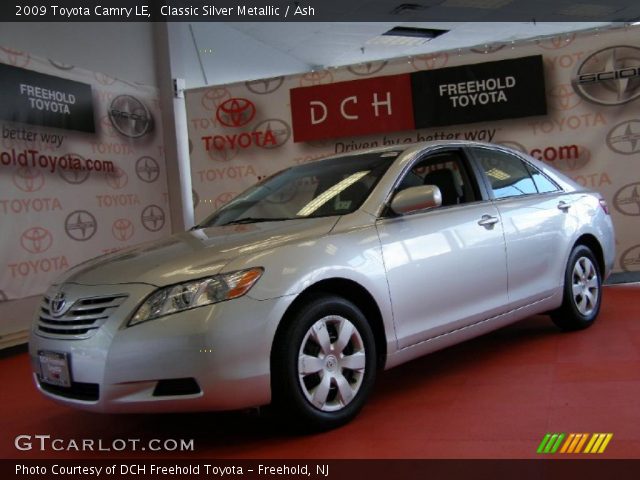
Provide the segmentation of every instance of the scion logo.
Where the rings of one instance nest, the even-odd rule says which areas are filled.
[[[128,176],[124,170],[119,167],[115,167],[114,171],[110,172],[105,172],[105,178],[108,185],[117,190],[125,187],[128,183]]]
[[[157,232],[163,228],[165,224],[165,214],[163,210],[160,206],[152,204],[144,208],[142,212],[140,217],[143,227],[149,231],[153,232]]]
[[[153,129],[153,119],[146,105],[136,98],[130,95],[120,95],[113,99],[110,105],[108,114],[111,122],[116,131],[125,136],[131,138],[138,138],[150,133]]]
[[[231,98],[231,94],[226,88],[222,88],[218,87],[209,89],[204,93],[201,99],[201,103],[204,108],[211,111],[217,110],[218,107],[225,101]]]
[[[93,237],[97,230],[97,221],[93,214],[85,210],[77,210],[70,213],[65,220],[65,230],[67,235],[72,239],[78,241],[86,241]]]
[[[135,168],[136,174],[141,181],[148,183],[152,183],[156,181],[159,177],[160,172],[160,168],[156,160],[149,156],[144,156],[139,158],[136,162]]]
[[[357,65],[352,65],[347,67],[348,71],[357,76],[369,76],[378,73],[384,69],[388,63],[387,61],[376,61],[372,62],[367,62]]]
[[[227,162],[232,160],[238,155],[239,149],[211,149],[206,151],[211,160],[219,162]]]
[[[448,64],[449,56],[445,51],[440,53],[423,55],[416,56],[411,59],[411,63],[414,69],[419,71],[422,70],[429,70],[441,68],[445,67]]]
[[[223,125],[229,127],[241,127],[249,123],[255,117],[256,111],[255,105],[250,101],[244,98],[232,98],[222,103],[218,108],[216,112],[216,119]]]
[[[30,62],[30,58],[29,54],[21,51],[8,48],[4,47],[0,47],[0,51],[4,52],[4,56],[6,59],[6,63],[19,67],[26,67]]]
[[[333,75],[330,71],[326,70],[319,71],[314,71],[306,73],[300,78],[300,87],[309,86],[334,83]]]
[[[25,192],[34,192],[39,190],[43,187],[45,182],[43,174],[41,170],[29,167],[30,166],[24,166],[19,168],[14,171],[13,180],[14,185],[19,189]]]
[[[550,89],[547,96],[549,101],[550,107],[555,110],[560,110],[564,111],[573,109],[581,103],[581,99],[572,89],[570,84],[559,84]]]
[[[623,252],[620,258],[620,265],[623,270],[627,272],[635,272],[640,271],[640,245],[636,245]]]
[[[114,221],[112,225],[112,234],[115,239],[123,242],[131,239],[134,233],[134,227],[132,222],[128,219],[123,218],[119,218]]]
[[[217,209],[221,207],[233,199],[237,194],[236,192],[227,192],[221,194],[215,199],[214,204],[214,208]]]
[[[50,300],[50,313],[55,317],[60,317],[64,313],[66,304],[66,297],[64,291],[60,291]]]
[[[255,143],[262,148],[271,149],[281,147],[288,141],[291,136],[291,129],[287,123],[278,119],[267,119],[260,123],[254,128],[253,133],[260,132],[264,133],[263,138],[272,138],[273,142]]]
[[[192,197],[193,207],[194,209],[197,208],[200,202],[200,199],[199,195],[195,189],[192,189]]]
[[[561,49],[569,45],[574,41],[576,37],[575,33],[569,34],[556,36],[549,38],[538,40],[535,42],[542,48],[548,50],[556,50]]]
[[[578,69],[576,76],[573,81],[573,86],[577,93],[590,102],[602,105],[611,106],[625,104],[634,100],[640,96],[640,48],[628,46],[615,46],[598,51],[587,57]]]
[[[30,253],[36,254],[45,252],[52,246],[53,240],[52,234],[47,229],[40,227],[33,227],[23,232],[20,238],[20,244],[24,250]]]
[[[640,120],[631,120],[625,121],[613,127],[606,137],[607,144],[612,151],[625,155],[637,154],[640,150]]]
[[[623,186],[620,190],[618,190],[614,196],[613,202],[615,209],[623,215],[636,216],[640,216],[640,181]]]
[[[54,67],[59,69],[62,70],[72,70],[74,67],[74,65],[66,64],[65,63],[49,59],[49,61]]]
[[[261,80],[247,81],[245,84],[248,90],[253,93],[262,95],[272,93],[279,89],[283,84],[284,80],[284,76]]]

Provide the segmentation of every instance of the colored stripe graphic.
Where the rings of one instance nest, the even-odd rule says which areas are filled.
[[[576,454],[580,453],[591,454],[599,454],[603,453],[613,437],[613,433],[572,433],[568,434],[562,433],[547,433],[543,438],[537,449],[537,454],[552,454],[556,453],[565,454]]]

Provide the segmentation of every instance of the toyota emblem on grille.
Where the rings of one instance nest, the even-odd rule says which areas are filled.
[[[51,301],[50,306],[50,313],[57,317],[61,316],[63,312],[66,305],[66,300],[64,292],[60,291],[55,295]]]

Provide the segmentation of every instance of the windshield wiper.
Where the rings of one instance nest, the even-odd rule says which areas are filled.
[[[249,217],[245,217],[238,219],[234,220],[221,224],[221,226],[224,226],[238,224],[245,224],[265,222],[291,220],[292,218],[283,217],[279,218],[277,217],[271,218]]]

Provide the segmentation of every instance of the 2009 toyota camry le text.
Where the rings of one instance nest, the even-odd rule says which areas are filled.
[[[614,233],[606,202],[598,194],[584,188],[533,158],[501,146],[457,141],[426,143],[361,151],[290,168],[271,176],[244,192],[189,231],[92,260],[72,268],[46,292],[33,323],[29,347],[34,379],[42,394],[70,406],[101,412],[157,412],[236,409],[273,404],[306,429],[333,429],[353,418],[365,404],[378,372],[535,314],[548,313],[562,331],[588,328],[599,314],[603,283],[614,262]]]

